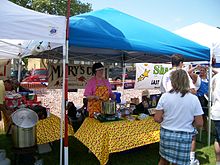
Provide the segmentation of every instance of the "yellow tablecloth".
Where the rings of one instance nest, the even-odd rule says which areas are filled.
[[[37,140],[37,144],[42,144],[55,141],[60,139],[60,118],[52,114],[48,118],[41,120],[38,121],[36,127]],[[10,116],[9,116],[4,113],[3,112],[4,128],[6,132],[7,132],[9,128],[10,123],[11,125],[11,120]],[[68,135],[70,136],[74,136],[74,132],[72,126],[70,125],[68,125]]]
[[[48,118],[41,120],[39,120],[36,126],[37,140],[37,144],[42,144],[54,141],[60,139],[60,118],[52,114]],[[68,125],[68,135],[70,136],[74,136],[74,132],[73,129],[71,125]]]
[[[101,165],[106,164],[108,161],[110,153],[118,152],[127,150],[145,145],[157,142],[159,142],[159,135],[160,125],[154,121],[152,117],[148,117],[147,119],[141,120],[130,121],[126,120],[110,122],[106,122],[102,123],[95,119],[90,118],[86,118],[82,125],[75,134],[74,136],[90,149],[94,154],[100,162]]]

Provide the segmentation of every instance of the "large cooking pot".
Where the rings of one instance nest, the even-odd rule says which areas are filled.
[[[102,102],[102,109],[101,113],[107,115],[112,115],[116,114],[116,102],[111,100],[107,100],[109,101]]]
[[[37,113],[30,109],[24,108],[23,108],[16,110],[12,115],[12,120],[14,124],[13,123],[12,132],[12,138],[14,146],[14,147],[18,148],[22,148],[29,147],[36,145],[36,126],[35,126],[38,120],[38,116]]]

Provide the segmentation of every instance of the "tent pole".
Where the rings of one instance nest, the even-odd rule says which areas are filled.
[[[68,103],[68,41],[66,41],[65,51],[66,51],[65,67],[65,81],[63,82],[66,82],[62,85],[64,85],[65,96],[64,94],[65,100],[65,119],[64,117],[65,121],[65,127],[64,142],[64,165],[68,165],[68,111],[67,107]]]
[[[71,0],[68,0],[67,3],[67,8],[66,25],[66,34],[65,51],[65,63],[63,65],[65,68],[65,72],[63,72],[64,76],[64,85],[63,83],[64,88],[64,92],[65,110],[65,125],[64,142],[64,165],[68,165],[68,111],[67,107],[68,101],[68,52],[69,36],[69,22],[70,12],[70,8]]]
[[[21,77],[21,71],[22,59],[20,55],[19,56],[18,70],[18,78],[17,79],[18,83],[20,83]],[[19,92],[19,88],[17,88],[17,92]]]
[[[22,52],[22,48],[20,43],[19,45],[19,56],[18,54],[19,58],[18,69],[18,78],[17,79],[18,83],[20,83],[21,77],[21,72],[22,58],[21,56]],[[17,92],[19,92],[19,87],[17,87]]]
[[[125,56],[123,52],[122,57],[122,65],[123,69],[122,78],[122,94],[123,98],[122,96],[124,102],[125,100],[124,92],[125,78],[126,69],[125,64]]]
[[[124,62],[123,63],[123,69],[122,82],[122,89],[123,99],[124,101],[124,92],[125,80],[126,68]]]
[[[212,74],[212,54],[210,55],[209,70],[209,85],[208,100],[208,146],[210,146],[211,132],[211,120],[210,116],[211,110],[211,105],[212,99],[211,101],[212,86],[211,82]]]
[[[65,71],[65,48],[66,50],[65,46],[66,46],[64,43],[63,48],[63,79],[62,94],[62,99],[61,112],[61,116],[60,127],[61,125],[60,130],[60,165],[64,164],[62,163],[63,161],[63,124],[64,120],[65,106],[65,86],[64,88],[65,84],[65,75],[64,77],[65,73],[64,75]]]

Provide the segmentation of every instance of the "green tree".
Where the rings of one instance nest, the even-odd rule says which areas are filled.
[[[37,11],[44,13],[52,14],[57,15],[66,15],[67,11],[67,0],[9,0],[21,6]],[[83,3],[78,0],[71,0],[70,13],[71,16],[83,13],[88,12],[92,10],[92,8],[91,4],[87,3]]]

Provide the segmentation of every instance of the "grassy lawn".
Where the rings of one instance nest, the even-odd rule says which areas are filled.
[[[159,143],[149,145],[130,150],[118,153],[111,154],[109,160],[108,165],[156,165],[159,158],[158,149]],[[92,153],[88,153],[88,149],[81,143],[76,139],[70,136],[69,141],[69,165],[98,165],[99,161],[96,158]],[[202,141],[203,142],[197,142],[197,157],[200,161],[201,164],[208,165],[215,165],[215,158],[213,144],[209,147],[205,144],[207,140],[204,135]],[[39,155],[39,158],[42,158],[44,162],[44,165],[59,165],[59,141],[55,141],[53,144],[53,151],[48,153]],[[5,134],[0,134],[0,148],[6,149],[7,157],[13,160],[13,153],[11,152],[12,144],[12,140],[10,136],[6,136]]]
[[[118,153],[110,154],[109,161],[107,165],[157,165],[159,158],[158,150],[159,146],[159,143],[149,145],[145,146],[122,152]],[[92,153],[88,153],[88,149],[81,143],[76,139],[70,136],[69,141],[69,165],[99,165],[99,161],[97,159]],[[202,165],[215,165],[215,156],[214,152],[213,143],[214,139],[212,134],[211,144],[208,148],[207,143],[207,133],[203,132],[201,141],[197,141],[197,150],[196,155]],[[53,145],[53,149],[51,152],[44,154],[39,154],[39,158],[43,159],[44,165],[59,165],[59,141],[54,141],[52,147]],[[12,141],[11,136],[7,136],[2,132],[0,130],[0,149],[5,149],[7,153],[7,157],[13,161],[13,153],[11,152],[12,146]],[[24,165],[26,164],[21,164]]]

